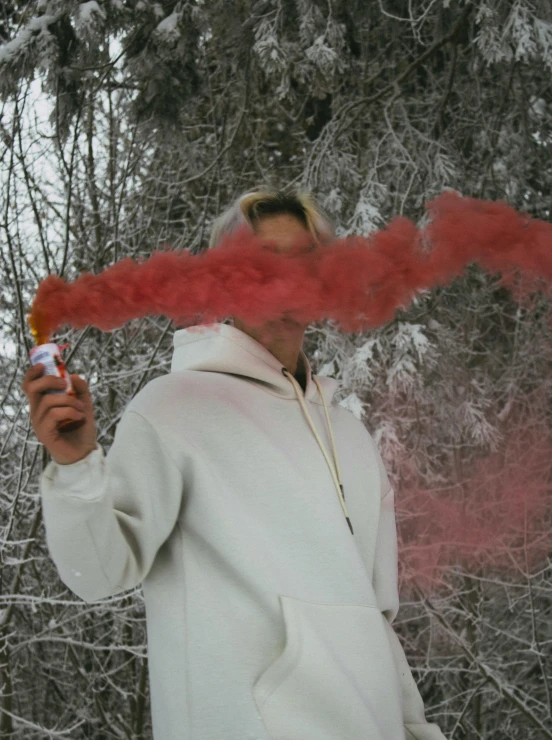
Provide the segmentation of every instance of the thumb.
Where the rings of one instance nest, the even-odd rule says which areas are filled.
[[[77,374],[71,374],[70,376],[73,387],[76,393],[80,396],[85,396],[89,395],[89,390],[87,381],[86,381]]]

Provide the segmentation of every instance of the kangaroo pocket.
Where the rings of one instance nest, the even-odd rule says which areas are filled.
[[[404,740],[400,685],[381,612],[374,607],[360,605],[311,603],[285,596],[280,596],[286,633],[286,643],[283,651],[258,678],[253,687],[253,696],[271,740]]]

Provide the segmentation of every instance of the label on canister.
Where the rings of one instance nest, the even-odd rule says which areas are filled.
[[[70,377],[62,358],[60,349],[58,345],[54,343],[47,343],[36,346],[30,350],[30,361],[33,366],[40,363],[44,365],[44,370],[43,375],[53,375],[65,379],[66,383],[66,390],[50,389],[47,393],[74,393]]]

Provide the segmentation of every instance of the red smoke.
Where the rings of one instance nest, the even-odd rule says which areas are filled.
[[[490,272],[502,274],[502,283],[510,287],[518,298],[538,289],[552,294],[552,225],[521,214],[505,204],[460,197],[448,191],[426,205],[432,222],[422,231],[408,218],[395,218],[386,229],[365,237],[357,236],[336,240],[320,249],[308,250],[303,243],[290,254],[280,254],[245,228],[224,239],[220,246],[196,257],[187,252],[157,251],[140,264],[127,257],[99,274],[83,273],[72,285],[53,275],[40,282],[30,319],[42,338],[48,338],[66,324],[78,329],[90,324],[104,331],[115,329],[131,319],[159,313],[173,319],[177,326],[213,322],[234,314],[253,327],[280,318],[284,312],[304,324],[333,318],[344,332],[356,332],[376,327],[392,319],[397,308],[408,306],[418,291],[450,282],[473,260]]]
[[[397,498],[397,515],[401,544],[400,568],[402,588],[406,590],[414,584],[424,591],[434,590],[444,583],[446,575],[457,567],[466,572],[491,573],[512,572],[528,574],[549,555],[551,546],[552,510],[550,487],[552,468],[552,434],[538,412],[514,412],[498,451],[479,460],[460,481],[444,490],[431,492],[423,485],[407,485]]]

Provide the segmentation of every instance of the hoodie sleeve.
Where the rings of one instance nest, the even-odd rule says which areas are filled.
[[[118,424],[113,443],[107,455],[100,446],[76,463],[63,466],[52,460],[45,468],[40,481],[47,544],[62,581],[77,595],[88,603],[135,587],[147,576],[158,551],[175,526],[182,500],[184,486],[182,473],[164,448],[156,432],[148,421],[136,412],[127,410]]]
[[[377,600],[384,617],[384,622],[389,639],[400,680],[402,695],[403,719],[406,740],[447,740],[436,724],[426,722],[423,701],[409,667],[404,651],[396,633],[391,625],[399,609],[398,582],[398,554],[394,502],[394,492],[390,484],[380,455],[376,448],[380,469],[382,484],[382,497],[374,565],[374,588]]]

